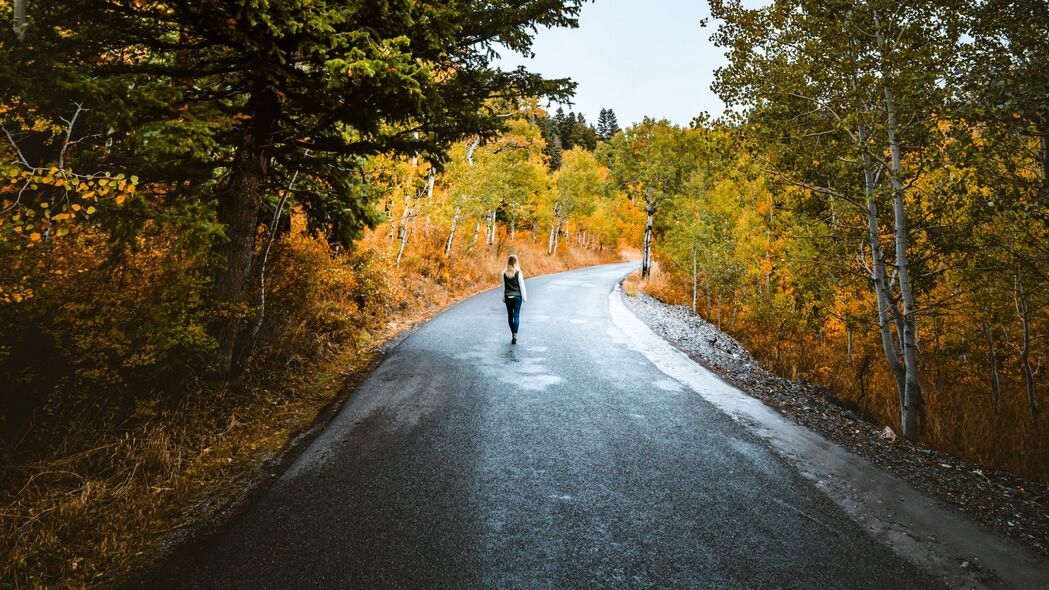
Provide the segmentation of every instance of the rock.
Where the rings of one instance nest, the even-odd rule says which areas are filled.
[[[858,418],[856,414],[851,410],[846,410],[843,414],[846,418],[852,421],[856,421]]]
[[[880,436],[884,439],[891,443],[895,442],[897,437],[896,433],[888,426],[886,426],[881,433]]]

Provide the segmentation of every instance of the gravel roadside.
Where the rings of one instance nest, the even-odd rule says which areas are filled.
[[[626,306],[655,332],[729,383],[763,402],[791,420],[821,434],[841,446],[905,480],[915,488],[945,505],[961,511],[983,526],[1016,539],[1049,556],[1049,488],[1013,475],[959,459],[923,445],[909,443],[881,426],[866,421],[849,409],[829,391],[801,380],[793,381],[782,378],[764,369],[738,342],[683,306],[672,306],[645,294],[623,296]]]

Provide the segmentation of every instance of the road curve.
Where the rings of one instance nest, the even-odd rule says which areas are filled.
[[[403,341],[359,388],[332,423],[258,501],[198,551],[198,558],[163,585],[179,588],[927,588],[939,585],[878,543],[742,427],[628,347],[612,325],[607,295],[633,265],[621,263],[529,279],[519,345],[511,346],[500,293],[491,290],[450,308]]]

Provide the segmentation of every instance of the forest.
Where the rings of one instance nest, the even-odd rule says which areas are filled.
[[[464,296],[492,287],[506,254],[517,253],[533,275],[640,256],[644,290],[666,301],[684,305],[741,341],[770,370],[826,387],[856,411],[909,440],[1049,484],[1049,441],[1044,410],[1049,278],[1049,9],[1044,2],[777,1],[751,9],[738,0],[712,0],[708,31],[729,60],[717,73],[714,89],[730,109],[720,116],[699,115],[687,127],[652,118],[621,125],[610,107],[592,122],[570,109],[573,82],[495,66],[496,51],[528,53],[537,27],[575,27],[581,0],[347,3],[286,0],[216,3],[91,0],[46,3],[0,0],[0,89],[0,415],[3,576],[14,587],[109,584],[157,548],[158,535],[210,514],[201,499],[249,480],[252,470],[310,424],[394,334]]]

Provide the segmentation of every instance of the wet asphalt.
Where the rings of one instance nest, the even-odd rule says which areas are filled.
[[[511,345],[501,293],[491,291],[466,300],[433,319],[399,345],[354,394],[330,426],[253,505],[204,546],[193,564],[162,584],[174,588],[930,588],[938,585],[867,535],[826,498],[737,423],[650,364],[613,325],[608,309],[608,293],[635,265],[623,263],[528,279],[529,302],[523,306],[520,343]]]

